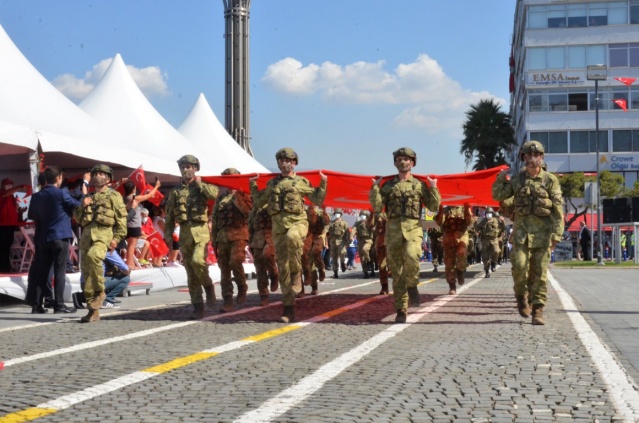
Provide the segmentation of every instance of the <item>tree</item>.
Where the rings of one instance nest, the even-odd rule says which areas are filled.
[[[569,174],[559,175],[558,178],[564,199],[564,203],[566,208],[565,213],[565,217],[567,217],[567,204],[571,205],[571,210],[575,210],[574,215],[569,219],[565,221],[565,226],[566,228],[570,227],[572,223],[587,213],[591,205],[584,203],[584,209],[580,212],[572,201],[573,198],[580,198],[584,197],[584,189],[585,183],[591,179],[586,177],[583,172],[575,172]]]
[[[481,170],[491,168],[506,163],[505,153],[510,151],[516,143],[512,126],[510,115],[500,111],[499,104],[493,99],[488,100],[481,100],[475,105],[470,105],[470,110],[466,112],[467,119],[463,126],[464,138],[461,142],[460,153],[464,154],[466,167],[475,159],[472,170]]]

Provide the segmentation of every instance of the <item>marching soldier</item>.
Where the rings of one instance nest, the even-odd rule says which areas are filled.
[[[106,296],[104,282],[105,282],[103,266],[107,251],[115,249],[121,240],[126,237],[127,229],[126,221],[127,215],[126,208],[120,194],[108,186],[114,178],[111,168],[103,164],[98,164],[91,169],[91,182],[95,189],[94,193],[84,198],[81,205],[74,212],[74,218],[83,229],[79,247],[81,252],[81,271],[85,279],[83,292],[87,302],[88,314],[81,318],[81,322],[86,323],[100,320],[99,310]]]
[[[359,220],[353,225],[352,237],[357,237],[358,244],[357,245],[360,261],[364,275],[364,278],[368,278],[370,272],[371,276],[375,277],[374,268],[374,264],[371,259],[371,250],[373,246],[373,237],[374,233],[368,221],[371,213],[367,210],[362,210],[359,215]]]
[[[463,209],[460,207],[448,207],[445,209],[440,205],[439,211],[435,217],[435,221],[440,227],[444,235],[442,240],[444,252],[445,273],[447,281],[449,285],[449,295],[455,295],[457,282],[461,287],[464,283],[464,275],[467,265],[468,228],[472,226],[474,218],[469,204],[465,203]]]
[[[422,253],[423,230],[419,222],[423,205],[432,210],[438,209],[441,201],[440,193],[436,186],[437,180],[427,177],[428,184],[413,177],[411,171],[416,163],[416,154],[411,148],[400,148],[393,153],[395,167],[399,170],[397,175],[382,185],[382,178],[375,179],[368,196],[374,212],[381,212],[384,208],[388,217],[385,243],[386,245],[388,266],[392,274],[396,314],[395,323],[405,323],[407,318],[408,298],[412,306],[417,306],[421,303],[417,286],[419,282],[419,263]]]
[[[308,231],[308,222],[304,209],[304,196],[313,203],[321,206],[326,194],[327,176],[320,172],[321,181],[319,188],[314,188],[306,178],[296,175],[294,170],[298,162],[298,155],[292,148],[282,148],[275,155],[281,174],[270,180],[264,190],[259,190],[257,184],[258,175],[250,179],[250,186],[251,194],[257,207],[267,204],[267,209],[272,219],[272,231],[276,252],[276,258],[280,275],[279,280],[282,292],[284,309],[281,321],[287,323],[294,321],[294,307],[295,295],[301,292],[302,286],[302,270],[301,259],[303,247],[303,243]]]
[[[385,212],[373,213],[374,218],[375,248],[375,255],[377,266],[378,265],[381,288],[379,295],[389,295],[388,279],[389,271],[388,271],[385,241],[384,243],[385,237],[387,218]]]
[[[442,238],[443,234],[438,227],[432,227],[427,230],[427,235],[430,240],[431,244],[431,260],[434,268],[433,272],[438,272],[438,265],[441,265],[443,262],[443,251]]]
[[[210,232],[208,224],[208,201],[216,199],[219,190],[216,186],[202,182],[200,176],[194,175],[200,168],[199,160],[194,155],[185,155],[177,161],[182,176],[181,183],[172,190],[166,203],[165,232],[165,241],[170,242],[173,238],[173,231],[177,222],[180,226],[180,246],[187,275],[187,280],[191,302],[195,311],[189,318],[196,319],[204,318],[204,310],[202,288],[206,294],[206,300],[208,308],[214,308],[215,296],[213,283],[208,271],[208,266],[205,260],[207,245],[210,240]]]
[[[279,287],[279,276],[275,256],[275,248],[272,235],[272,224],[271,217],[268,213],[266,204],[260,210],[254,205],[249,218],[249,243],[255,266],[258,291],[260,296],[260,305],[265,306],[269,304],[269,278],[270,280],[270,292],[276,292]]]
[[[325,267],[322,255],[326,242],[326,234],[328,230],[330,222],[329,216],[322,208],[315,206],[310,206],[306,211],[309,224],[309,229],[304,244],[302,258],[302,262],[304,281],[304,285],[311,285],[311,295],[318,295],[318,281],[324,281],[325,277]],[[303,286],[300,295],[304,293]]]
[[[490,271],[495,271],[497,262],[499,255],[499,244],[498,246],[500,232],[499,221],[494,215],[494,211],[492,207],[486,207],[485,218],[481,220],[477,226],[479,237],[481,239],[482,259],[484,265],[485,275],[486,278],[490,278]]]
[[[341,272],[345,272],[346,268],[345,260],[346,250],[350,241],[350,233],[348,229],[348,224],[341,218],[342,214],[342,210],[338,207],[334,212],[332,221],[329,227],[328,233],[331,262],[332,262],[333,278],[338,278],[338,271],[341,266]]]
[[[223,305],[220,312],[224,313],[233,311],[233,278],[237,286],[237,295],[236,302],[241,305],[245,303],[248,289],[243,264],[246,259],[246,249],[249,237],[248,222],[248,215],[252,208],[252,201],[249,195],[239,191],[226,188],[220,188],[212,214],[212,232],[211,239],[216,255],[221,274],[221,288],[223,300]],[[223,170],[222,175],[228,175],[241,174],[234,167]]]

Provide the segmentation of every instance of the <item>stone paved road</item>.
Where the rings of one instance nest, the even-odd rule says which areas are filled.
[[[379,283],[361,278],[361,272],[350,272],[336,280],[329,279],[319,287],[323,295],[298,300],[295,325],[277,323],[282,309],[276,294],[270,307],[258,308],[259,297],[253,292],[246,306],[229,316],[211,312],[203,322],[188,322],[183,319],[190,309],[186,293],[175,290],[125,298],[123,309],[107,312],[101,322],[85,325],[49,314],[31,320],[28,308],[8,307],[0,309],[0,320],[16,329],[0,329],[0,358],[6,366],[0,372],[0,423],[33,420],[45,422],[225,422],[241,421],[308,422],[585,422],[633,421],[639,405],[624,397],[610,384],[608,370],[597,365],[591,356],[594,346],[587,344],[571,319],[576,310],[566,310],[553,288],[546,311],[547,326],[534,326],[516,313],[509,267],[507,263],[485,280],[478,266],[468,269],[466,286],[455,296],[448,296],[442,273],[431,273],[429,264],[423,266],[420,308],[411,308],[407,325],[395,325],[392,297],[378,297]]]

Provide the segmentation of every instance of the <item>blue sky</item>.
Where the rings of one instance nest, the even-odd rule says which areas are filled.
[[[466,171],[459,149],[466,110],[481,99],[496,98],[508,112],[508,62],[515,4],[502,0],[403,0],[252,0],[250,13],[251,37],[251,145],[257,159],[270,169],[274,167],[274,153],[283,146],[293,147],[301,157],[298,169],[323,169],[362,174],[393,174],[392,151],[402,146],[412,147],[419,157],[415,173],[460,173]],[[224,124],[224,21],[222,0],[111,0],[107,1],[49,0],[0,0],[0,23],[28,60],[50,81],[76,103],[86,96],[116,53],[120,53],[146,96],[171,125],[180,126],[200,93],[204,93],[219,120]]]

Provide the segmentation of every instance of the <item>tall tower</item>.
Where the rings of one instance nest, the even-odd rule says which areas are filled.
[[[226,68],[225,95],[226,99],[225,122],[226,129],[244,150],[253,155],[250,145],[249,120],[250,115],[249,92],[250,83],[249,62],[249,16],[250,0],[223,0],[225,12],[225,42]]]

